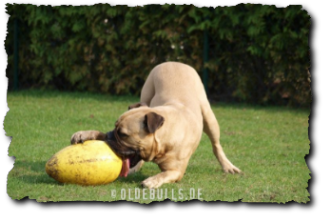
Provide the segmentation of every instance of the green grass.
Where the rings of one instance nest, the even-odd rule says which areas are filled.
[[[221,143],[229,160],[244,172],[239,175],[224,174],[214,155],[208,138],[204,135],[198,148],[191,158],[185,175],[179,183],[164,185],[154,193],[140,188],[140,181],[159,172],[157,165],[150,163],[146,163],[141,171],[126,178],[119,178],[111,184],[96,186],[82,186],[70,184],[62,184],[49,177],[45,171],[45,163],[54,154],[69,144],[70,137],[76,131],[93,129],[106,132],[113,129],[115,120],[127,109],[128,105],[139,100],[135,97],[120,97],[83,93],[68,93],[44,91],[23,91],[8,93],[8,105],[10,109],[6,116],[4,125],[7,136],[13,137],[9,149],[9,155],[16,157],[14,167],[8,174],[7,192],[12,199],[21,199],[27,196],[40,202],[51,201],[104,201],[125,200],[146,203],[164,200],[166,190],[167,197],[174,201],[182,201],[197,197],[198,188],[201,194],[200,198],[205,201],[229,201],[285,203],[291,201],[305,203],[309,201],[309,194],[307,190],[310,173],[304,158],[309,152],[308,124],[309,110],[299,110],[282,107],[257,107],[248,105],[216,104],[212,106],[221,128]],[[134,191],[140,192],[140,197],[134,195]]]

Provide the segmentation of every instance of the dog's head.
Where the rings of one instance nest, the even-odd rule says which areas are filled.
[[[158,145],[156,137],[156,132],[161,128],[164,123],[164,117],[158,114],[144,104],[138,103],[138,104],[129,106],[129,111],[126,112],[116,121],[114,130],[107,133],[106,140],[115,152],[124,160],[129,159],[130,168],[134,167],[140,160],[148,161],[152,160],[159,150],[158,149]]]

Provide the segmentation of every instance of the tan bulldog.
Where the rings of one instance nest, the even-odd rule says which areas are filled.
[[[231,163],[227,158],[219,142],[220,136],[220,131],[218,123],[208,101],[203,85],[199,76],[193,68],[187,65],[176,62],[167,62],[159,65],[154,68],[149,75],[142,89],[140,103],[131,105],[128,111],[121,115],[115,124],[115,129],[105,134],[98,131],[81,131],[74,134],[71,139],[71,143],[83,142],[86,140],[105,140],[123,160],[123,167],[120,175],[126,177],[129,172],[135,172],[143,165],[143,161],[153,161],[159,166],[161,172],[148,178],[142,182],[143,186],[149,188],[157,188],[166,183],[172,183],[181,180],[186,170],[190,158],[198,146],[202,135],[203,131],[207,134],[212,144],[213,152],[226,173],[240,173],[240,170]]]

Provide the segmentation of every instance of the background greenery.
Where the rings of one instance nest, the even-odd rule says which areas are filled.
[[[201,189],[201,198],[205,201],[231,201],[285,203],[292,201],[300,203],[306,203],[310,201],[307,189],[310,173],[305,161],[305,156],[309,153],[308,124],[309,109],[295,109],[283,107],[266,107],[237,104],[229,104],[219,103],[211,106],[221,127],[221,143],[227,156],[244,173],[233,175],[223,173],[219,164],[213,153],[210,141],[204,134],[200,144],[190,160],[186,173],[180,182],[173,184],[164,184],[161,189],[175,192],[176,199],[172,198],[170,192],[168,196],[172,201],[180,201],[177,194],[180,188],[183,190],[183,200],[190,199],[189,192],[190,188]],[[69,144],[71,135],[76,131],[94,129],[106,132],[113,129],[114,123],[120,114],[127,110],[128,105],[138,101],[138,97],[126,96],[119,97],[77,92],[71,93],[63,92],[31,91],[8,92],[8,106],[10,110],[5,117],[4,128],[7,136],[13,137],[9,150],[9,155],[16,157],[14,167],[8,175],[7,190],[9,196],[13,199],[21,199],[27,196],[40,202],[53,201],[100,201],[129,200],[128,196],[122,200],[120,193],[122,189],[126,190],[138,188],[142,191],[140,183],[148,177],[154,175],[160,171],[156,164],[146,162],[141,171],[126,178],[119,178],[111,184],[96,186],[82,186],[70,184],[60,184],[45,173],[45,162],[54,154]],[[149,203],[159,199],[152,200],[148,193],[146,201],[140,198],[132,200],[141,203]],[[117,194],[114,198],[112,193],[115,189]]]
[[[138,95],[148,72],[156,65],[165,61],[180,61],[191,65],[201,74],[207,69],[209,73],[208,89],[210,98],[220,101],[242,101],[248,103],[290,105],[308,107],[311,101],[310,78],[309,70],[310,66],[309,42],[310,28],[310,15],[300,6],[289,6],[285,8],[278,8],[274,6],[250,4],[241,4],[233,7],[199,8],[192,5],[147,5],[143,7],[111,6],[107,4],[99,4],[91,6],[41,6],[18,4],[7,4],[7,12],[10,16],[8,24],[8,33],[5,43],[8,59],[7,75],[11,91],[14,87],[14,25],[16,20],[19,30],[19,88],[41,88],[76,91],[86,91],[107,93],[115,95]]]

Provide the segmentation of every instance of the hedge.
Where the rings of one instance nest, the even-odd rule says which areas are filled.
[[[9,80],[9,90],[16,89],[15,81],[14,31],[16,22],[18,29],[18,88],[39,88],[99,92],[119,95],[126,94],[138,95],[145,79],[154,66],[165,61],[178,61],[186,63],[194,67],[200,75],[208,74],[207,89],[211,99],[223,101],[238,101],[256,104],[278,104],[308,107],[311,101],[309,40],[310,28],[310,15],[300,6],[289,6],[285,8],[277,8],[271,5],[243,4],[231,7],[205,7],[199,8],[192,5],[151,5],[132,7],[122,5],[112,6],[105,4],[98,4],[91,6],[54,6],[22,4],[7,4],[6,10],[9,15],[8,30],[5,46],[8,56],[7,76]]]

